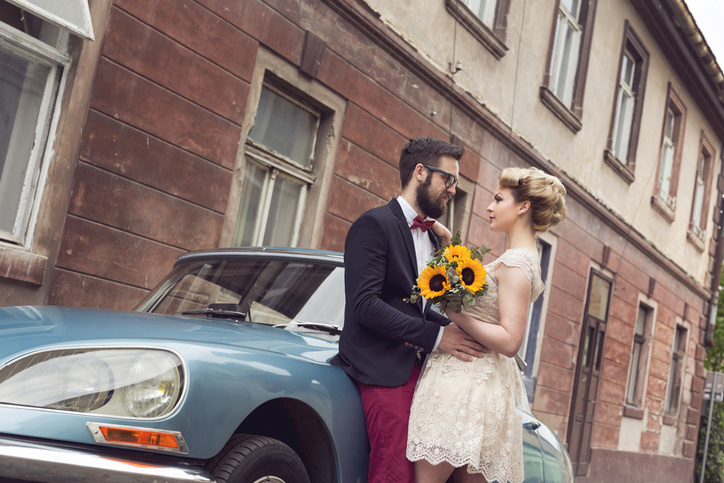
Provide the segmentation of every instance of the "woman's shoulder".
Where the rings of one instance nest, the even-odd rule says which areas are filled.
[[[508,248],[495,262],[496,267],[501,263],[507,267],[522,269],[528,279],[532,281],[534,278],[539,277],[539,265],[538,254],[528,247]]]

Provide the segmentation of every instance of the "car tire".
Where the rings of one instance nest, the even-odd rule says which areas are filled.
[[[207,462],[205,467],[214,477],[218,483],[311,483],[305,467],[299,456],[289,446],[278,440],[264,436],[248,435],[234,435],[219,454]]]

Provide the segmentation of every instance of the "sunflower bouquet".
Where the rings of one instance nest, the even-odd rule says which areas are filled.
[[[486,271],[482,263],[482,258],[489,250],[486,246],[468,248],[461,244],[460,231],[451,240],[450,244],[441,247],[434,253],[419,277],[410,297],[404,300],[409,303],[415,303],[422,297],[437,305],[443,313],[448,306],[456,312],[460,312],[463,306],[471,306],[475,304],[475,298],[484,294],[487,288],[486,281]]]

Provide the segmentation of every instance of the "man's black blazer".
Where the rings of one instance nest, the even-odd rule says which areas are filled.
[[[441,327],[450,323],[449,319],[430,309],[431,304],[427,303],[424,315],[421,298],[415,305],[402,300],[410,295],[418,274],[414,247],[411,231],[398,201],[394,199],[387,205],[367,211],[354,222],[347,235],[345,247],[345,283],[346,301],[344,326],[339,345],[339,353],[330,361],[356,380],[365,384],[395,387],[408,382],[419,349],[431,353]],[[431,229],[429,233],[435,247],[440,246]]]

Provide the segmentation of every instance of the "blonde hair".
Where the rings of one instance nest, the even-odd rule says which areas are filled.
[[[523,168],[512,167],[503,169],[499,178],[499,186],[511,188],[515,202],[529,201],[531,205],[531,217],[533,228],[536,232],[543,232],[556,225],[566,218],[567,212],[565,201],[566,189],[558,178],[548,174],[537,168]]]

